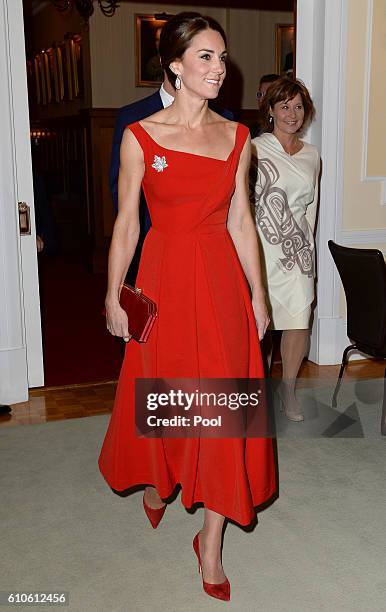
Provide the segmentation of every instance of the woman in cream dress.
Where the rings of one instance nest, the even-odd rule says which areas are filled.
[[[271,312],[271,329],[282,330],[281,350],[283,367],[283,382],[281,386],[281,396],[287,417],[298,422],[305,419],[295,398],[295,384],[299,369],[308,349],[311,306],[314,299],[315,249],[314,235],[318,196],[318,181],[320,161],[317,149],[312,145],[300,139],[299,134],[314,117],[315,110],[307,89],[302,82],[283,77],[273,83],[267,91],[262,104],[262,113],[266,121],[266,132],[252,140],[253,159],[252,166],[253,183],[252,194],[257,226],[265,267],[267,298]]]

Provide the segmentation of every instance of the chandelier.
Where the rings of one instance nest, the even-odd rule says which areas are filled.
[[[94,0],[51,0],[52,4],[61,12],[65,12],[75,8],[86,22],[90,18],[94,11]],[[119,7],[118,0],[97,0],[102,13],[106,16],[110,17],[115,14],[115,10]]]

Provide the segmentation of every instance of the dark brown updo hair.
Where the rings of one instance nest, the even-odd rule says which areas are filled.
[[[218,32],[221,36],[226,46],[226,36],[222,27],[216,20],[209,16],[204,16],[199,13],[193,12],[181,12],[170,19],[163,27],[160,38],[159,53],[162,67],[165,71],[171,84],[175,87],[176,76],[169,67],[173,61],[181,59],[187,49],[190,45],[193,38],[200,32],[204,30],[211,29]]]
[[[307,89],[303,82],[298,79],[292,79],[285,76],[278,79],[271,84],[267,90],[260,107],[261,119],[262,127],[264,132],[272,132],[274,128],[273,120],[270,123],[270,109],[273,109],[276,103],[291,100],[298,94],[301,96],[304,109],[304,120],[301,128],[302,132],[308,124],[315,118],[315,108],[313,102]]]

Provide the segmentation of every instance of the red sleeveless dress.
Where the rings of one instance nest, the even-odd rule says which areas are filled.
[[[254,507],[268,500],[276,492],[276,474],[272,440],[259,438],[198,438],[174,439],[137,437],[135,431],[134,396],[136,378],[260,378],[264,376],[258,336],[248,285],[226,224],[239,158],[249,130],[240,123],[237,127],[234,147],[226,161],[199,155],[167,149],[156,143],[138,122],[128,126],[144,152],[145,171],[142,183],[152,222],[143,247],[136,285],[158,305],[158,317],[146,343],[140,344],[132,340],[127,344],[116,395],[114,408],[99,459],[99,467],[108,484],[114,489],[121,491],[137,485],[154,485],[163,499],[169,497],[178,483],[182,489],[182,502],[187,509],[197,502],[243,525],[249,524],[255,517]]]

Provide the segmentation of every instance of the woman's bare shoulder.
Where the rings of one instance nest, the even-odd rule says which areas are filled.
[[[209,112],[211,113],[209,123],[216,127],[218,129],[224,134],[226,134],[226,137],[234,140],[238,125],[238,122],[225,118],[219,115],[215,112],[210,110]]]
[[[165,120],[168,114],[165,109],[161,109],[161,110],[145,118],[140,120],[141,126],[142,124],[144,128],[154,126],[154,124],[163,124],[167,122]]]
[[[208,109],[208,119],[210,123],[222,124],[226,129],[236,129],[238,123],[225,117],[221,115],[217,112],[211,109]]]

